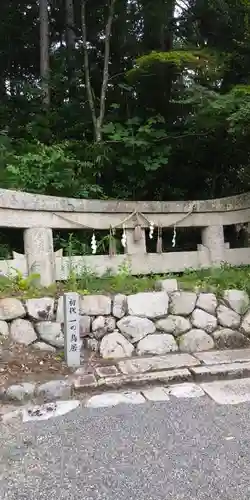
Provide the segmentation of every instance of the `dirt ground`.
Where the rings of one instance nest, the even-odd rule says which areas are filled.
[[[9,385],[22,382],[45,382],[54,379],[58,379],[71,374],[74,370],[68,368],[60,353],[51,353],[44,351],[33,350],[31,346],[27,347],[19,344],[12,343],[8,340],[4,340],[0,345],[0,389]],[[86,367],[86,371],[91,372],[93,367],[100,363],[100,359],[93,353],[87,352],[84,349],[84,364]]]

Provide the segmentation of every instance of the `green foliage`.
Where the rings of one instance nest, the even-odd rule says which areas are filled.
[[[117,155],[119,158],[120,165],[128,167],[135,166],[143,171],[155,171],[163,165],[167,165],[170,152],[170,146],[166,143],[168,138],[165,128],[164,130],[165,121],[163,117],[159,115],[150,118],[143,123],[143,120],[137,117],[127,120],[124,124],[112,122],[108,123],[103,128],[104,135],[107,141],[112,143],[116,147]]]
[[[249,266],[234,267],[228,265],[224,265],[215,269],[206,269],[198,271],[189,270],[180,277],[180,287],[187,289],[197,289],[204,292],[214,292],[219,296],[225,289],[234,289],[245,290],[250,296],[250,270]]]
[[[197,290],[205,292],[214,292],[219,297],[225,289],[234,289],[245,290],[250,296],[250,266],[244,266],[236,268],[226,265],[216,269],[205,269],[196,271],[191,269],[186,271],[178,276],[170,274],[158,276],[154,275],[144,276],[131,276],[130,262],[125,258],[123,263],[119,268],[117,273],[113,273],[109,270],[102,276],[98,276],[93,269],[83,266],[80,273],[71,268],[69,274],[68,279],[64,282],[48,288],[42,288],[37,283],[39,276],[34,274],[27,278],[23,277],[20,272],[13,273],[8,276],[0,275],[0,297],[16,296],[22,298],[27,298],[47,296],[53,296],[57,297],[67,291],[75,291],[82,295],[95,294],[109,294],[122,293],[129,294],[157,290],[157,280],[177,277],[180,288],[186,290]]]
[[[150,71],[157,71],[157,67],[160,65],[166,65],[171,66],[175,68],[180,71],[186,68],[196,68],[200,65],[204,58],[203,53],[181,50],[183,51],[173,50],[175,51],[162,52],[152,51],[151,53],[143,55],[135,59],[135,67],[127,72],[127,76],[129,80],[132,80],[139,75],[147,73]]]
[[[94,184],[95,179],[91,170],[93,166],[91,162],[78,159],[77,155],[73,150],[73,145],[66,141],[64,143],[58,144],[48,145],[38,142],[34,144],[29,144],[27,148],[23,147],[19,153],[14,155],[11,163],[8,163],[6,167],[7,178],[10,185],[15,185],[16,188],[33,192],[55,195],[81,197],[99,197],[102,193],[102,189]]]

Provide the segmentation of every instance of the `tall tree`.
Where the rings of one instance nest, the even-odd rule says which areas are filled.
[[[108,7],[108,14],[104,32],[104,44],[103,67],[101,86],[99,101],[99,106],[95,101],[91,81],[88,47],[87,32],[86,7],[86,0],[82,0],[81,16],[84,57],[84,65],[85,81],[89,106],[91,111],[95,141],[98,143],[102,141],[102,129],[104,121],[109,75],[110,51],[110,45],[111,31],[114,13],[114,9],[116,0],[110,0]]]
[[[50,69],[49,58],[49,25],[48,4],[48,0],[40,0],[39,6],[40,22],[40,70],[42,87],[43,95],[43,101],[46,106],[49,106],[50,102],[50,97],[49,74]]]

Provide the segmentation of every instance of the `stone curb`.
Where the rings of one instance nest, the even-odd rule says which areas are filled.
[[[98,393],[114,389],[119,390],[123,388],[146,387],[154,386],[158,384],[167,386],[183,382],[204,382],[225,379],[229,380],[250,377],[250,359],[238,356],[234,362],[215,362],[215,364],[200,364],[200,360],[196,359],[196,366],[181,367],[154,371],[149,371],[145,373],[136,373],[128,375],[121,374],[115,366],[98,367],[95,374],[86,372],[84,367],[77,369],[74,375],[58,380],[54,380],[40,384],[30,383],[23,383],[11,385],[4,390],[0,390],[0,403],[24,404],[31,401],[36,401],[40,403],[54,401],[60,399],[69,399],[80,394]],[[244,354],[244,350],[240,351]]]

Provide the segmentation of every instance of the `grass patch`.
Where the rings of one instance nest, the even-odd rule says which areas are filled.
[[[111,294],[120,293],[129,294],[157,290],[156,282],[160,279],[175,278],[178,280],[180,288],[186,290],[198,290],[206,292],[213,292],[219,295],[226,289],[234,289],[245,290],[250,296],[250,266],[234,267],[226,265],[216,269],[190,270],[183,273],[175,274],[140,276],[132,276],[130,272],[129,268],[121,268],[115,276],[109,272],[99,278],[93,271],[86,269],[79,275],[72,271],[65,282],[59,282],[47,288],[42,287],[38,285],[39,276],[35,275],[25,278],[17,272],[11,276],[6,276],[0,275],[0,297],[10,297],[29,298],[47,296],[57,297],[68,291],[76,291],[83,295],[92,294]]]

